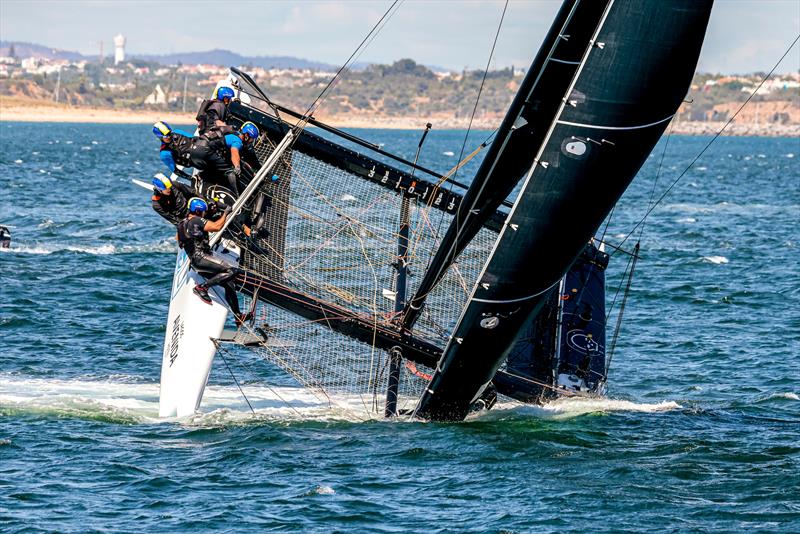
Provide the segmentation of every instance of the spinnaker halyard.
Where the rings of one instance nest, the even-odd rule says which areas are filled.
[[[250,76],[232,68],[230,81],[241,100],[230,105],[229,125],[253,122],[263,134],[256,149],[261,170],[236,205],[238,215],[224,234],[226,249],[237,250],[241,272],[237,287],[255,318],[241,326],[248,348],[330,403],[360,410],[371,416],[408,412],[432,420],[461,420],[476,404],[491,405],[488,390],[530,403],[547,398],[545,391],[597,393],[605,388],[603,273],[609,257],[590,239],[646,158],[685,95],[698,55],[712,2],[627,2],[566,0],[468,189],[442,174],[272,102]],[[516,187],[519,191],[512,204],[506,198]],[[303,128],[307,123],[323,130],[315,133]],[[505,369],[498,370],[509,354],[513,355]]]

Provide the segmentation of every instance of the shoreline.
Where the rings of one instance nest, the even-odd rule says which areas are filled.
[[[31,122],[129,124],[151,124],[159,119],[178,125],[194,124],[194,113],[171,112],[155,110],[129,110],[83,107],[71,107],[54,103],[30,102],[15,99],[10,103],[0,99],[0,122]],[[426,118],[385,116],[354,115],[318,115],[319,120],[337,128],[391,129],[417,130],[422,129],[427,122],[432,122],[437,129],[466,129],[469,121],[441,115]],[[726,128],[723,136],[794,137],[800,137],[800,124],[759,124],[734,122]],[[714,135],[724,126],[724,122],[696,122],[678,122],[672,126],[672,133],[682,135]],[[492,120],[481,119],[473,122],[473,129],[494,129],[502,118],[496,118]]]

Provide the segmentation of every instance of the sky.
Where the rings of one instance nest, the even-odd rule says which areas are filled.
[[[103,40],[106,54],[112,53],[112,37],[120,32],[127,37],[127,55],[202,51],[220,48],[251,56],[290,56],[341,65],[392,3],[388,0],[332,1],[308,0],[174,0],[170,1],[130,0],[0,0],[0,40],[28,42],[95,55],[99,52],[99,42]],[[405,0],[375,39],[358,59],[362,62],[387,63],[408,57],[422,64],[456,70],[484,68],[504,5],[503,0]],[[768,71],[800,32],[800,0],[716,0],[697,71],[719,73],[741,73]],[[491,67],[527,67],[535,54],[561,2],[557,0],[510,0]],[[786,72],[800,70],[800,45],[796,45],[777,71]]]

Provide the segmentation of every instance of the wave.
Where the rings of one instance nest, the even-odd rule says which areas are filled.
[[[130,254],[135,253],[162,252],[177,252],[178,248],[174,240],[168,239],[159,242],[137,245],[116,246],[112,244],[108,244],[93,246],[79,246],[56,243],[30,246],[26,245],[18,245],[12,242],[11,248],[0,248],[0,252],[9,254],[14,253],[20,254],[45,255],[61,252],[73,252],[94,255]]]
[[[702,261],[710,263],[719,265],[721,264],[725,264],[729,263],[729,259],[724,256],[705,256],[701,258]]]
[[[791,392],[782,392],[780,393],[775,393],[763,398],[759,399],[758,398],[758,402],[762,402],[774,400],[778,399],[800,401],[800,397],[797,393]]]
[[[598,397],[599,398],[562,398],[540,406],[510,402],[499,403],[490,411],[477,414],[469,419],[487,421],[503,419],[510,417],[533,417],[543,419],[568,419],[589,414],[621,412],[657,413],[683,409],[680,405],[673,401],[665,401],[658,403],[638,403],[631,401]]]

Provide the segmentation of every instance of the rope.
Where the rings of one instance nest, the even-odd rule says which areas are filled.
[[[780,58],[737,110],[722,127],[693,159],[688,165],[669,186],[653,205],[648,209],[642,218],[630,231],[618,245],[621,247],[639,227],[643,225],[650,214],[664,199],[684,176],[721,135],[740,113],[745,108],[767,80],[773,75],[775,71],[791,50],[800,39],[799,33]]]
[[[244,392],[239,382],[228,363],[228,362],[224,355],[226,351],[222,349],[218,341],[215,340],[214,342],[220,355],[236,385],[246,402],[250,409],[253,414],[255,414],[255,410]]]
[[[383,15],[367,34],[345,62],[327,84],[308,108],[304,114],[304,118],[299,122],[306,123],[315,110],[321,105],[325,98],[327,98],[326,94],[345,71],[349,70],[352,63],[363,52],[397,10],[402,0],[395,0]]]
[[[639,247],[639,243],[637,243],[634,249],[634,254],[631,260],[629,273],[625,291],[620,307],[619,313],[617,317],[617,321],[610,348],[609,355],[606,361],[606,370],[605,368],[606,377],[612,361],[621,327],[626,304],[630,291],[636,264],[638,259]]]

